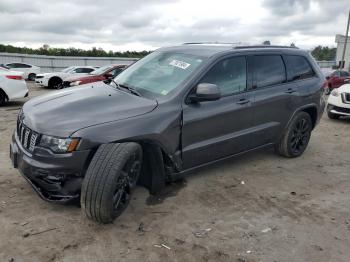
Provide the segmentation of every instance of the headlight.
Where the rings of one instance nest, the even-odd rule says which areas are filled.
[[[331,95],[338,97],[339,95],[339,93],[337,89],[333,89],[331,93]]]
[[[79,84],[83,81],[73,81],[75,82],[71,82],[70,85],[70,86],[74,86],[81,85]]]
[[[44,135],[42,135],[41,138],[39,145],[43,147],[47,148],[56,153],[65,153],[74,151],[77,147],[79,140],[78,138],[60,138]]]

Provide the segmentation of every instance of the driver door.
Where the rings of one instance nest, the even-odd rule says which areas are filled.
[[[252,122],[253,116],[251,106],[252,96],[252,92],[246,92],[248,80],[246,56],[238,56],[224,59],[216,63],[204,76],[198,83],[207,83],[216,84],[220,89],[222,97],[218,100],[214,101],[187,103],[183,104],[182,150],[183,168],[186,169],[207,163],[227,156],[245,151],[250,148],[252,136]]]

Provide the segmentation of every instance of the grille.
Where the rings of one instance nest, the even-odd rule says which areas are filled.
[[[39,134],[29,128],[23,124],[19,116],[17,123],[17,135],[20,142],[23,147],[30,152],[34,152],[33,151],[38,142],[39,138]]]
[[[334,110],[336,110],[336,111],[350,114],[350,109],[349,108],[345,108],[339,107],[334,106]]]
[[[349,103],[350,103],[350,93],[343,93],[344,97],[344,102]]]

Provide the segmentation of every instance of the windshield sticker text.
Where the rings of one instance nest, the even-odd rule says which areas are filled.
[[[182,61],[177,60],[173,60],[168,64],[185,70],[186,69],[190,66],[190,64]]]

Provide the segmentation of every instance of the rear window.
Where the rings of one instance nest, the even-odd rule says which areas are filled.
[[[255,74],[256,84],[257,88],[261,88],[274,85],[279,84],[286,82],[286,77],[285,66],[281,56],[279,55],[263,55],[259,56],[255,56],[254,60]]]
[[[312,68],[306,58],[302,56],[288,55],[286,57],[286,63],[288,68],[291,73],[291,76],[289,80],[293,81],[296,80],[306,79],[315,76],[315,74]]]

